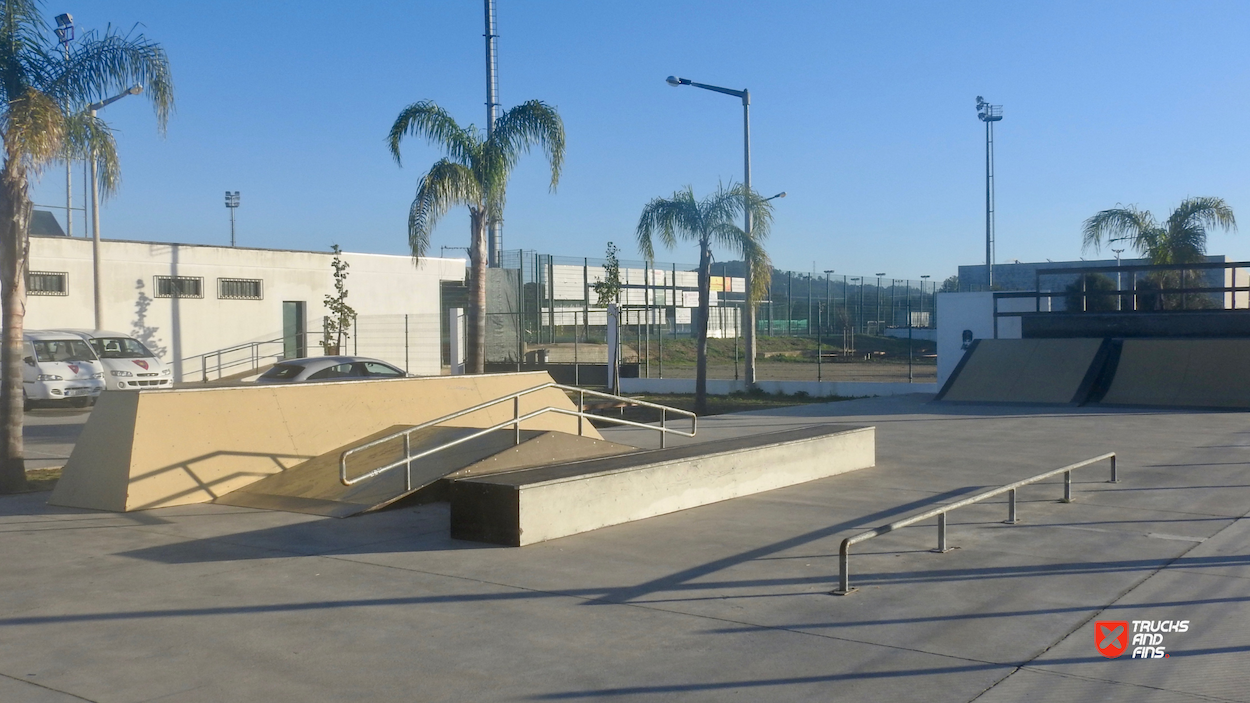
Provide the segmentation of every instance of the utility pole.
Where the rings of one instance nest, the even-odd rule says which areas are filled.
[[[994,284],[993,275],[994,250],[995,242],[994,199],[993,138],[993,123],[1002,120],[1002,105],[990,105],[983,97],[977,95],[977,103],[978,117],[986,124],[986,248],[987,288],[992,289]]]
[[[68,68],[70,57],[69,42],[74,39],[74,28],[72,16],[68,13],[56,16],[57,27],[54,31],[62,47],[65,63]],[[72,217],[72,158],[67,148],[65,157],[66,163],[66,236],[73,237]]]
[[[499,107],[498,94],[497,30],[495,0],[484,0],[485,17],[487,110],[487,135],[488,139],[493,133]],[[501,236],[501,222],[491,220],[487,225],[487,266],[494,268],[499,267],[502,247]]]
[[[231,237],[230,246],[233,247],[236,245],[235,231],[235,210],[239,207],[240,199],[240,191],[225,191],[225,206],[229,209],[231,224]]]

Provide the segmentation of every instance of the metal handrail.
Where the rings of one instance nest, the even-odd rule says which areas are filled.
[[[593,418],[612,423],[657,431],[660,433],[660,447],[664,448],[667,433],[693,438],[697,431],[697,417],[695,413],[667,406],[578,387],[549,382],[487,401],[346,450],[340,454],[340,482],[347,487],[402,466],[405,466],[405,484],[407,491],[412,489],[411,466],[414,461],[501,429],[511,426],[515,428],[514,445],[521,444],[521,423],[547,413],[554,413],[578,417],[578,435],[582,436],[584,419]],[[418,431],[483,410],[509,400],[513,401],[513,418],[439,445],[416,454],[411,454],[411,435]],[[404,440],[404,458],[350,479],[347,472],[347,459],[351,455],[393,440],[400,437]],[[585,412],[585,395],[593,396],[660,410],[660,425],[654,425],[593,414]],[[578,393],[578,411],[549,406],[521,415],[519,398],[549,388]],[[669,412],[691,418],[691,428],[689,433],[667,427],[667,416]]]
[[[854,591],[849,585],[849,564],[850,546],[933,517],[938,517],[938,535],[936,552],[943,553],[948,551],[946,535],[946,513],[1007,492],[1009,496],[1008,518],[1006,524],[1018,523],[1017,515],[1016,492],[1018,488],[1063,473],[1064,477],[1064,496],[1061,502],[1072,503],[1072,486],[1071,475],[1074,470],[1106,460],[1110,462],[1110,483],[1119,483],[1115,452],[1105,454],[1050,471],[987,491],[953,503],[943,505],[873,529],[854,535],[843,540],[839,550],[839,587],[832,594],[846,595]]]

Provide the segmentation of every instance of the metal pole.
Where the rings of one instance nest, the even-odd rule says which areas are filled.
[[[521,442],[520,419],[520,399],[519,396],[514,397],[514,429],[515,433],[514,438],[514,446],[518,446]]]
[[[660,434],[660,449],[666,448],[666,440],[667,432],[665,431],[666,427],[666,417],[665,410],[661,407],[661,414],[660,425],[661,429]]]
[[[404,442],[405,466],[405,483],[406,491],[412,491],[411,460],[411,437],[409,433],[403,434]]]
[[[498,112],[497,40],[496,13],[494,0],[484,0],[486,52],[487,112],[487,134],[488,140],[493,133]],[[494,268],[500,266],[500,255],[502,247],[500,225],[498,221],[487,222],[488,249],[487,266]]]
[[[585,394],[584,390],[579,390],[579,396],[578,409],[579,413],[578,420],[578,436],[584,436],[583,427],[584,419],[583,415],[585,412],[585,403],[584,405]]]
[[[913,365],[913,360],[914,356],[913,349],[913,331],[912,308],[912,298],[910,284],[907,285],[907,311],[908,333],[908,383],[914,382]]]
[[[986,120],[986,244],[987,289],[992,289],[993,285],[993,233],[992,214],[993,210],[992,195],[992,122]]]
[[[1062,502],[1067,503],[1072,502],[1072,472],[1067,470],[1064,474],[1064,497]]]
[[[99,330],[104,329],[101,286],[101,265],[98,202],[98,183],[97,162],[94,155],[94,144],[89,151],[91,191],[91,217],[92,231],[94,314],[94,329]],[[90,109],[90,116],[94,122],[97,113],[95,109]]]
[[[938,542],[936,552],[943,553],[949,551],[947,545],[947,514],[944,512],[938,515]]]
[[[1118,483],[1117,457],[1114,455],[1110,457],[1110,483]]]
[[[756,364],[757,348],[755,323],[756,318],[754,306],[749,303],[750,292],[753,288],[752,278],[758,272],[754,272],[751,260],[748,258],[746,262],[746,291],[748,296],[746,333],[744,337],[745,355],[745,379],[748,386],[753,386],[756,382]],[[750,100],[749,91],[744,89],[742,93],[744,128],[744,206],[744,231],[748,240],[752,235],[752,212],[749,206],[751,193],[750,124],[749,112]],[[771,275],[771,271],[762,271],[759,275]]]
[[[1017,524],[1017,489],[1012,489],[1008,491],[1009,499],[1009,506],[1008,519],[1004,522],[1007,524]]]

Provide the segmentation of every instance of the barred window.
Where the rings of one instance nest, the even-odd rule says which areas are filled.
[[[155,276],[155,298],[203,298],[203,279],[199,277],[165,276]]]
[[[262,281],[258,279],[248,279],[218,278],[218,299],[235,299],[258,300],[263,299],[263,288]]]
[[[51,272],[29,271],[27,277],[27,294],[32,295],[50,295],[63,296],[67,295],[67,273],[61,272]]]

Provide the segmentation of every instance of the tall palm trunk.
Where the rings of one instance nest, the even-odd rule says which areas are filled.
[[[695,413],[701,415],[707,414],[707,355],[708,321],[710,310],[710,272],[711,260],[710,243],[705,239],[700,241],[700,260],[698,272],[699,300],[699,319],[696,331],[696,366]]]
[[[487,248],[486,234],[487,220],[483,209],[475,208],[471,210],[471,244],[469,253],[471,265],[469,283],[469,309],[467,313],[467,355],[466,364],[468,372],[478,374],[484,373],[486,350],[486,292]]]
[[[24,319],[26,301],[25,270],[28,248],[28,224],[31,208],[26,198],[27,185],[25,172],[11,163],[0,176],[0,307],[2,313],[0,352],[0,452],[0,492],[13,492],[25,490],[26,484],[22,430],[24,417],[22,355]]]

